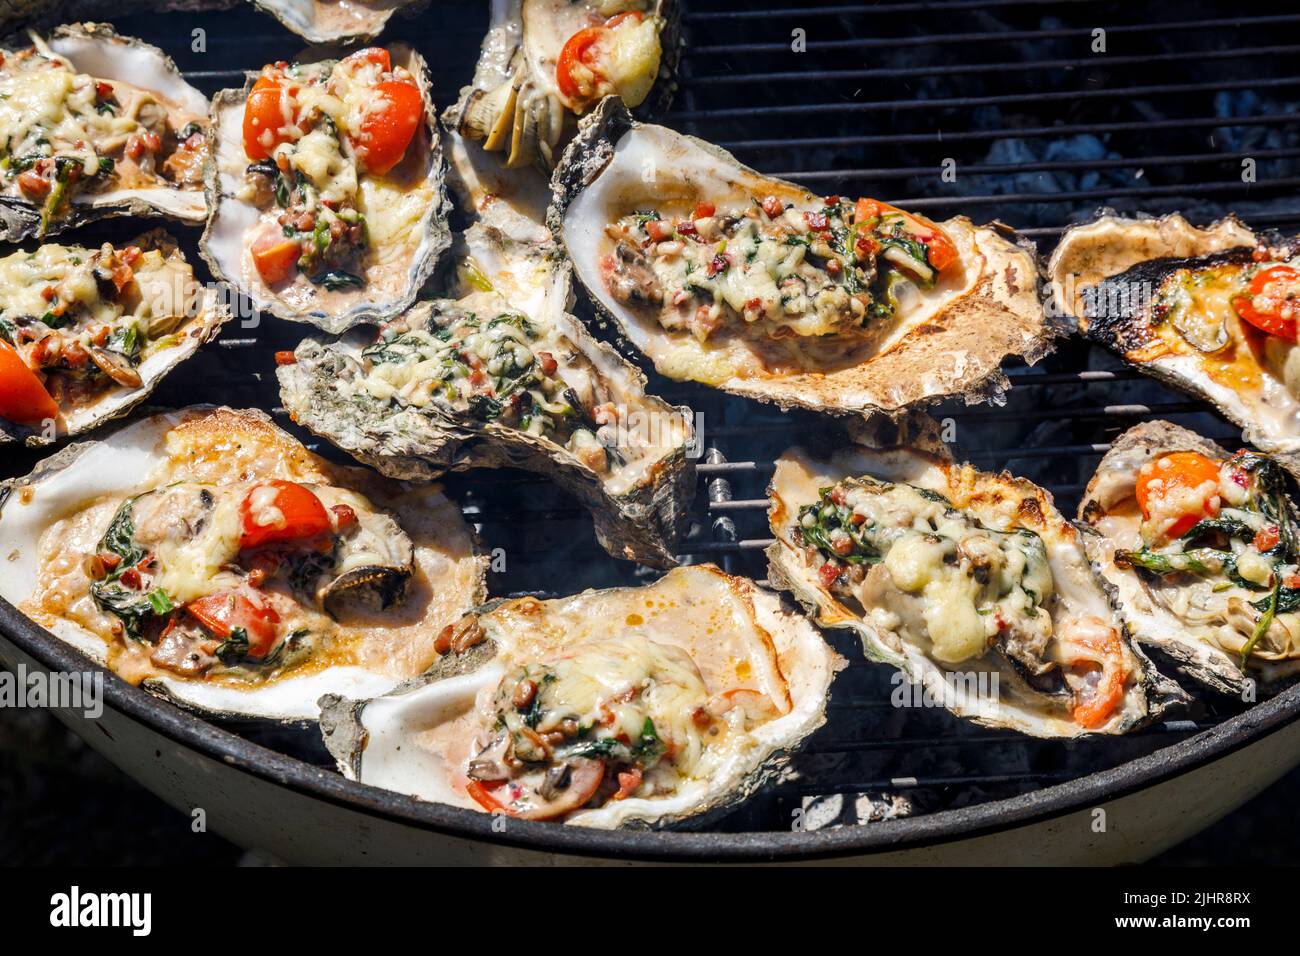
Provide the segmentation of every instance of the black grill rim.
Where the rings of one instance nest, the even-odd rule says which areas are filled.
[[[1112,768],[1017,796],[913,817],[817,831],[739,833],[623,830],[605,831],[513,819],[506,832],[494,832],[491,815],[427,801],[350,780],[242,738],[129,684],[101,666],[88,667],[87,659],[0,598],[0,632],[45,668],[71,673],[83,672],[104,674],[104,705],[183,746],[231,768],[315,800],[434,833],[544,853],[653,862],[801,862],[914,849],[950,843],[1043,822],[1124,797],[1185,774],[1242,749],[1300,719],[1300,683],[1269,700],[1182,741]]]

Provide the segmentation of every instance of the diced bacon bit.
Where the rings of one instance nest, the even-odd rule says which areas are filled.
[[[827,231],[829,228],[829,219],[825,214],[821,213],[805,212],[804,217],[809,228],[814,231]]]
[[[785,208],[783,203],[779,198],[769,195],[762,200],[761,205],[764,212],[769,218],[774,219],[783,214]]]
[[[653,219],[646,222],[645,227],[650,240],[657,243],[670,239],[674,232],[672,224],[663,220],[657,219]]]
[[[28,198],[43,198],[50,192],[51,186],[49,180],[32,170],[27,170],[19,175],[17,180],[19,188]]]
[[[823,586],[829,588],[836,580],[841,572],[838,564],[832,561],[829,561],[821,565],[818,571],[819,578]]]
[[[119,579],[125,587],[134,590],[140,590],[142,583],[142,579],[138,567],[132,567],[123,572]]]
[[[247,581],[250,586],[254,588],[259,588],[263,586],[267,579],[268,573],[266,569],[261,567],[255,567],[249,570],[247,577]]]
[[[133,267],[139,263],[143,258],[143,251],[139,246],[131,245],[121,251],[121,258],[127,265]]]
[[[844,489],[836,487],[832,489],[828,495],[829,500],[834,504],[838,506],[844,506],[846,499]]]
[[[857,238],[854,248],[855,253],[860,260],[866,260],[879,253],[881,246],[877,240],[870,236],[862,235]]]
[[[284,366],[296,364],[296,356],[294,352],[290,350],[281,350],[275,352],[274,358],[277,365]]]
[[[703,241],[699,235],[694,222],[689,220],[685,220],[675,224],[675,232],[694,241],[699,242]]]
[[[1300,572],[1294,572],[1283,577],[1283,586],[1292,590],[1300,590]]]
[[[621,800],[631,796],[642,783],[643,775],[640,769],[633,767],[626,771],[618,772],[619,789],[612,799]]]
[[[842,270],[842,263],[836,258],[829,258],[826,263],[826,272],[832,276],[836,276],[840,274]]]
[[[855,526],[862,526],[866,521],[866,515],[857,512],[853,512],[850,517],[850,522]]]
[[[558,368],[558,364],[552,353],[545,351],[539,351],[537,354],[542,373],[547,376],[551,376],[555,374]]]
[[[108,572],[115,570],[120,564],[122,560],[121,556],[114,552],[103,551],[98,554],[99,561]]]
[[[348,530],[357,525],[358,519],[356,512],[351,506],[342,503],[332,506],[329,510],[334,519],[336,529],[341,532]]]
[[[96,97],[101,102],[106,101],[113,97],[113,88],[110,83],[103,81],[99,81],[95,83]]]
[[[755,322],[765,314],[761,298],[756,297],[746,301],[742,315],[747,322]]]
[[[161,150],[161,141],[157,134],[149,132],[134,134],[128,138],[125,148],[126,156],[134,161],[138,161],[146,155],[154,155]]]
[[[44,301],[49,302],[55,298],[57,294],[57,289],[53,286],[47,286],[42,289],[41,295]]]
[[[727,270],[731,264],[731,258],[726,252],[718,252],[709,263],[706,269],[707,275],[712,277]]]
[[[69,368],[76,369],[84,367],[88,361],[89,355],[81,344],[74,340],[65,345],[62,354],[62,358]]]
[[[691,294],[684,289],[680,289],[672,296],[671,304],[675,306],[680,306],[691,299]]]
[[[1255,550],[1263,553],[1271,550],[1276,547],[1280,540],[1279,530],[1277,526],[1270,525],[1260,529],[1253,538],[1252,545]]]
[[[692,219],[697,220],[711,217],[715,215],[716,208],[713,203],[705,201],[701,201],[694,207]]]
[[[846,534],[840,534],[832,537],[831,542],[832,549],[838,555],[842,557],[849,555],[853,549],[853,542],[851,537]]]

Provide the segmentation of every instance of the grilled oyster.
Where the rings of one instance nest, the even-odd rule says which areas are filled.
[[[0,594],[54,634],[124,678],[188,707],[211,713],[300,721],[316,717],[316,701],[322,693],[382,694],[433,663],[438,631],[482,600],[485,566],[457,509],[434,487],[410,488],[359,469],[330,466],[258,413],[197,407],[137,421],[101,441],[70,446],[0,491],[0,546],[8,557]]]
[[[294,362],[278,369],[283,402],[294,419],[392,477],[429,478],[448,470],[485,466],[520,466],[552,477],[592,510],[598,539],[610,554],[663,567],[672,563],[680,528],[694,494],[693,430],[690,409],[673,407],[645,392],[645,377],[608,346],[594,340],[567,310],[571,296],[569,274],[546,228],[534,218],[545,206],[532,195],[546,190],[532,170],[514,171],[511,184],[480,180],[464,145],[454,137],[450,147],[458,190],[476,220],[464,234],[459,249],[459,267],[445,298],[421,303],[380,329],[359,329],[333,344],[308,339],[297,348]]]
[[[461,91],[460,99],[444,116],[445,125],[470,139],[482,142],[484,150],[504,152],[507,167],[535,166],[550,171],[559,155],[561,142],[573,134],[573,116],[583,114],[608,94],[618,98],[630,108],[652,112],[669,102],[679,49],[677,0],[499,0],[492,4],[493,18],[472,83]]]
[[[451,242],[441,154],[423,59],[407,47],[395,44],[390,49],[367,48],[340,59],[265,68],[240,91],[221,91],[213,102],[216,155],[206,174],[212,210],[200,245],[214,272],[248,294],[254,305],[283,318],[309,322],[335,334],[365,321],[384,321],[409,306]]]
[[[615,320],[627,339],[671,379],[699,381],[750,398],[832,412],[898,411],[914,404],[959,394],[976,401],[1006,386],[998,364],[1012,354],[1033,362],[1048,350],[1051,334],[1037,298],[1033,255],[963,217],[936,224],[876,201],[823,200],[796,186],[760,176],[714,146],[665,128],[636,123],[617,101],[609,98],[584,122],[554,176],[551,227],[566,247],[577,276],[596,305]]]
[[[770,488],[770,524],[776,540],[768,549],[770,581],[795,595],[821,626],[855,630],[868,657],[894,665],[952,712],[990,726],[1006,727],[1042,737],[1071,737],[1089,733],[1120,734],[1148,722],[1184,696],[1174,683],[1161,676],[1115,623],[1107,595],[1092,574],[1076,529],[1058,513],[1049,494],[1026,480],[978,472],[969,465],[957,465],[938,448],[845,448],[823,459],[795,447],[780,456]]]
[[[1097,533],[1083,536],[1094,565],[1115,590],[1120,610],[1136,638],[1170,655],[1187,675],[1218,692],[1240,696],[1247,678],[1269,686],[1300,672],[1300,547],[1296,511],[1286,494],[1283,474],[1274,459],[1245,450],[1232,454],[1192,432],[1162,420],[1132,427],[1115,441],[1089,484],[1080,507],[1080,521]]]
[[[254,5],[273,16],[287,28],[313,44],[346,43],[368,40],[382,32],[394,12],[413,13],[427,6],[428,0],[253,0]]]
[[[47,242],[30,252],[16,252],[0,259],[0,374],[5,386],[0,392],[0,443],[21,440],[39,446],[80,433],[130,410],[147,396],[176,364],[191,356],[230,316],[215,290],[201,287],[172,236],[156,229],[117,249],[108,243],[96,249]]]
[[[96,219],[128,215],[150,217],[165,216],[188,222],[201,222],[207,214],[201,173],[208,150],[208,99],[184,81],[174,63],[159,49],[131,38],[120,37],[108,25],[86,23],[56,28],[46,39],[29,32],[27,46],[15,40],[0,51],[0,142],[4,143],[0,173],[0,239],[16,242],[65,230]]]
[[[1142,221],[1105,216],[1092,223],[1069,230],[1048,263],[1054,303],[1063,313],[1075,316],[1087,337],[1109,347],[1140,371],[1207,401],[1244,430],[1248,441],[1273,455],[1291,472],[1300,476],[1300,351],[1296,347],[1297,300],[1300,296],[1300,240],[1261,239],[1231,217],[1202,230],[1193,227],[1178,215]]]
[[[748,796],[780,769],[805,737],[823,723],[830,680],[842,662],[803,617],[783,609],[775,596],[709,565],[675,569],[651,586],[594,591],[545,602],[530,597],[492,604],[469,616],[445,638],[453,649],[423,679],[382,698],[357,702],[333,697],[322,700],[321,726],[328,746],[347,777],[431,800],[525,818],[604,828],[698,823]]]

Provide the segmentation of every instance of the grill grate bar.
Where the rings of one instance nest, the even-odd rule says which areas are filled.
[[[1026,73],[1048,70],[1070,70],[1080,68],[1102,68],[1109,70],[1117,66],[1175,62],[1184,62],[1192,57],[1210,61],[1269,55],[1291,54],[1300,51],[1298,45],[1274,45],[1270,46],[1249,46],[1222,50],[1155,54],[1079,58],[971,64],[938,64],[915,67],[772,72],[768,73],[719,73],[692,78],[692,86],[699,88],[760,83],[815,82],[846,80],[899,79],[914,77],[932,78],[1017,72]]]
[[[1244,159],[1280,159],[1300,157],[1300,146],[1242,152],[1219,152],[1162,156],[1109,158],[1092,160],[1076,160],[966,165],[957,167],[961,175],[979,175],[1018,174],[1030,172],[1070,172],[1215,163],[1239,163]],[[791,171],[774,173],[776,177],[802,181],[835,180],[850,178],[882,180],[914,178],[939,173],[940,167],[936,164],[926,167],[849,168],[826,171]]]
[[[785,139],[724,140],[721,144],[731,151],[786,150],[796,152],[803,149],[882,145],[934,144],[970,141],[994,141],[1012,138],[1019,139],[1055,138],[1069,135],[1202,128],[1225,128],[1267,126],[1289,126],[1300,122],[1300,115],[1289,113],[1242,117],[1197,117],[1183,119],[1065,124],[1058,126],[947,131],[940,129],[932,133],[828,136]]]
[[[1251,192],[1256,189],[1293,187],[1300,186],[1300,177],[1285,177],[1276,179],[1252,183],[1237,181],[1186,184],[1182,183],[1155,185],[1147,187],[1122,187],[1040,193],[1015,193],[969,196],[933,197],[916,197],[897,200],[898,204],[919,209],[945,206],[957,203],[964,206],[1021,203],[1054,203],[1101,202],[1116,199],[1140,199],[1157,196],[1198,196],[1237,191]]]
[[[686,11],[683,18],[689,22],[728,21],[796,16],[819,16],[874,15],[894,13],[942,13],[970,12],[973,5],[965,2],[949,3],[931,3],[921,2],[872,4],[850,4],[835,6],[709,11]],[[977,7],[982,11],[1014,7],[1060,6],[1068,4],[1095,3],[1099,0],[986,0]]]
[[[838,115],[851,112],[887,112],[952,109],[971,109],[979,107],[1023,104],[1028,96],[1039,102],[1072,102],[1103,99],[1130,99],[1159,95],[1183,95],[1193,92],[1217,92],[1271,89],[1300,85],[1300,75],[1249,80],[1187,84],[1172,83],[1137,86],[1054,91],[1031,91],[983,96],[856,102],[852,101],[766,106],[764,113],[773,116],[806,117],[812,115]],[[752,108],[737,107],[688,110],[670,114],[669,122],[693,122],[750,119],[753,114]],[[1231,122],[1226,120],[1222,125],[1231,126]]]
[[[869,37],[818,41],[814,45],[818,51],[878,49],[975,43],[987,45],[991,42],[1016,42],[1078,38],[1092,38],[1094,27],[1038,30],[1013,30],[990,33],[986,31],[902,37]],[[1162,32],[1220,29],[1244,29],[1257,26],[1273,26],[1300,22],[1300,13],[1261,16],[1161,22],[1157,25]],[[769,43],[758,42],[717,45],[691,45],[684,50],[684,55],[693,58],[738,53],[789,53],[791,48],[787,42]],[[1153,23],[1106,26],[1108,36],[1152,33]]]

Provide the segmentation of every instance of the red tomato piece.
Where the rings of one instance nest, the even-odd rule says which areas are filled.
[[[36,373],[28,368],[16,351],[6,343],[0,341],[0,417],[22,424],[31,425],[58,417],[59,408]]]
[[[329,516],[319,498],[308,488],[297,483],[277,480],[258,485],[249,492],[240,506],[242,524],[241,549],[254,548],[269,544],[304,540],[329,532],[332,528]]]

